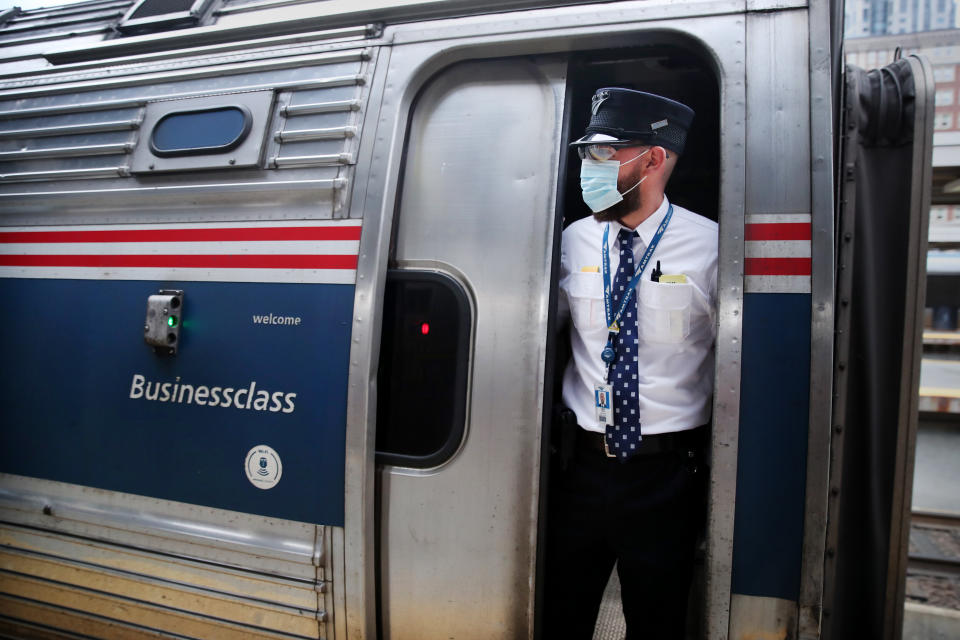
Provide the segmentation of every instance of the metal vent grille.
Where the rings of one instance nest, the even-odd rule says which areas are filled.
[[[12,120],[6,119],[0,124],[0,184],[19,182],[126,176],[129,172],[128,157],[134,146],[136,133],[142,118],[142,110],[138,104],[123,108],[111,109],[67,116],[42,116]]]
[[[325,638],[330,608],[328,582],[330,543],[328,528],[258,518],[214,510],[201,511],[185,505],[114,493],[109,506],[78,487],[3,475],[4,489],[0,493],[0,634],[15,637],[62,637],[59,630],[68,630],[82,637],[139,637],[292,639]]]
[[[0,207],[7,216],[19,214],[18,224],[30,223],[37,212],[51,214],[69,224],[65,202],[75,214],[95,212],[116,216],[112,220],[148,221],[178,207],[177,198],[186,198],[213,214],[235,219],[238,214],[254,219],[283,210],[283,216],[301,215],[307,218],[346,217],[348,186],[353,173],[367,94],[367,73],[377,50],[366,48],[291,55],[270,51],[244,61],[227,54],[199,67],[176,63],[126,65],[107,77],[56,84],[55,77],[40,78],[33,86],[0,90]],[[254,93],[276,96],[251,114],[260,127],[263,152],[257,159],[221,169],[209,164],[200,171],[166,167],[164,177],[135,167],[133,162],[151,135],[144,117],[155,106],[191,103],[206,96],[227,104]]]
[[[303,90],[286,93],[281,96],[278,125],[273,134],[277,147],[269,162],[271,167],[278,168],[353,165],[355,161],[355,149],[358,137],[361,102],[359,98],[359,91],[364,83],[364,77],[354,76],[334,80],[336,85],[321,89]]]

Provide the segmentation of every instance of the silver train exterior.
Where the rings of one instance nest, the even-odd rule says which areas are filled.
[[[835,186],[839,84],[836,5],[820,0],[657,0],[598,3],[499,1],[480,6],[458,1],[221,0],[186,2],[92,0],[73,6],[0,13],[0,286],[6,305],[0,474],[0,633],[13,637],[344,638],[530,638],[536,636],[538,564],[555,368],[556,275],[560,229],[575,213],[575,168],[565,143],[583,127],[585,98],[601,83],[626,83],[682,98],[699,112],[694,146],[670,196],[719,221],[721,253],[709,520],[696,613],[701,638],[820,638],[830,589],[830,503],[836,272]],[[168,325],[150,345],[143,338],[145,308]],[[209,135],[184,140],[179,125],[209,117]],[[562,580],[576,580],[580,558],[572,558]]]

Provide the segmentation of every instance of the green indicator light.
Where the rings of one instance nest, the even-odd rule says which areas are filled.
[[[177,316],[171,316],[173,315],[169,316],[167,322],[168,326],[172,328],[173,327],[177,326],[178,322],[178,320]]]

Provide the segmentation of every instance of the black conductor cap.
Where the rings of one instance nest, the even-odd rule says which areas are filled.
[[[623,88],[610,87],[598,89],[592,98],[591,117],[585,136],[576,141],[571,145],[601,144],[634,141],[644,145],[661,146],[678,154],[683,152],[688,131],[694,118],[694,111],[682,103],[654,94]]]

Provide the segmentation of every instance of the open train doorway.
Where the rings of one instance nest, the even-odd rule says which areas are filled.
[[[557,246],[554,274],[560,273],[560,232],[573,223],[592,214],[581,196],[580,175],[581,162],[576,150],[567,145],[581,136],[591,119],[592,97],[599,88],[616,87],[656,94],[689,106],[696,112],[684,149],[664,193],[669,202],[717,223],[720,217],[720,93],[716,70],[706,56],[694,46],[663,42],[653,42],[645,46],[582,52],[572,56],[569,62],[564,129],[565,133],[559,180]],[[570,434],[571,429],[579,429],[572,414],[564,404],[563,377],[571,359],[570,322],[563,313],[557,315],[554,333],[556,344],[554,351],[550,407],[550,461],[545,477],[548,487],[545,495],[566,481],[568,463],[577,445],[577,437]],[[620,603],[620,585],[615,569],[610,575],[595,627],[595,638],[622,637],[625,625]],[[687,636],[693,638],[702,636],[704,548],[702,539],[696,552],[694,585],[688,609]],[[550,592],[549,583],[558,579],[554,562],[547,564],[542,550],[539,596],[544,608],[543,592]],[[562,526],[547,497],[544,507],[546,527],[541,531],[542,549],[553,532],[547,528]],[[709,462],[709,443],[703,444]],[[709,473],[709,463],[699,471]]]

